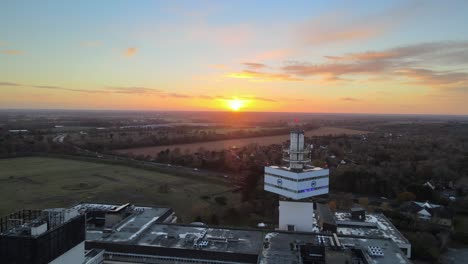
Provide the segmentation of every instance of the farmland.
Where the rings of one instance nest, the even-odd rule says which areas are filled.
[[[0,160],[0,216],[22,208],[27,209],[70,206],[81,201],[87,201],[117,203],[131,202],[138,204],[172,207],[185,222],[192,221],[191,214],[197,215],[202,211],[213,213],[219,213],[227,207],[239,200],[239,194],[229,192],[229,188],[221,183],[212,183],[182,176],[177,176],[117,165],[112,165],[54,158],[32,157]],[[211,199],[220,193],[227,198],[227,205],[221,206]]]
[[[237,147],[242,147],[251,144],[265,145],[278,144],[289,139],[289,135],[281,135],[277,136],[258,137],[237,139],[214,141],[184,144],[180,144],[161,146],[143,147],[124,149],[116,150],[117,153],[131,153],[135,155],[148,155],[152,156],[155,155],[161,151],[168,149],[173,149],[178,148],[182,151],[189,150],[195,152],[202,148],[206,150],[219,150]],[[320,127],[320,128],[312,130],[306,132],[306,136],[340,135],[343,134],[353,135],[367,133],[366,131],[355,130],[351,129],[334,127]]]

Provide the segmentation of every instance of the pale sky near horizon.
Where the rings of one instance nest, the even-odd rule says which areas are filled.
[[[440,114],[468,114],[468,1],[160,1],[119,1],[115,0],[87,1],[42,1],[2,0],[0,6],[0,108],[176,110],[226,110],[231,99],[242,100],[241,110],[250,111]]]

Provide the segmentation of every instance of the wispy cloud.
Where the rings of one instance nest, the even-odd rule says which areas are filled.
[[[193,98],[197,97],[193,95],[168,92],[155,88],[143,87],[139,86],[105,87],[102,89],[83,89],[63,87],[59,86],[43,85],[30,85],[8,82],[0,82],[0,86],[7,86],[30,87],[40,89],[57,90],[62,91],[82,93],[103,94],[111,94],[134,95],[157,96],[164,98],[166,97],[183,99],[186,98]]]
[[[251,97],[247,97],[247,99],[259,101],[270,102],[277,102],[277,100],[270,98],[264,97],[260,97],[255,96]]]
[[[397,74],[400,74],[414,80],[413,83],[431,86],[440,87],[451,87],[453,88],[468,87],[468,73],[464,72],[437,71],[425,69],[420,69],[409,68],[405,69],[397,70]]]
[[[294,53],[293,50],[289,49],[273,49],[275,50],[265,51],[260,53],[255,56],[254,55],[254,60],[257,61],[271,60],[275,59],[276,60],[280,59],[284,59]]]
[[[348,12],[341,12],[339,11],[325,14],[306,21],[299,25],[296,31],[296,35],[304,44],[309,45],[341,44],[354,41],[365,40],[375,37],[394,29],[421,9],[419,3],[405,3],[381,11],[357,18],[349,15]]]
[[[246,63],[241,63],[250,69],[256,70],[261,69],[266,67],[266,65],[261,63],[245,62]]]
[[[162,91],[158,89],[153,88],[134,86],[130,86],[132,87],[107,87],[107,91],[114,93],[125,94],[135,94],[139,95],[148,94],[160,94]]]
[[[163,97],[167,97],[180,98],[194,98],[194,96],[185,94],[175,93],[166,93],[168,94],[164,94]]]
[[[398,47],[382,51],[370,51],[358,53],[350,53],[340,56],[324,56],[333,61],[355,61],[398,60],[401,64],[403,59],[408,63],[431,63],[443,61],[444,62],[452,61],[457,57],[462,57],[463,61],[456,61],[459,63],[467,63],[466,58],[468,58],[468,42],[433,42],[429,43],[423,43]]]
[[[21,86],[21,84],[9,82],[0,82],[0,86]]]
[[[127,48],[124,53],[124,56],[129,57],[133,57],[138,51],[138,49],[134,47],[129,47],[131,48]]]
[[[99,93],[103,93],[106,91],[98,90],[94,90],[80,89],[63,87],[57,86],[39,85],[32,85],[29,87],[32,87],[42,89],[59,90],[72,92],[87,93],[94,93],[92,94]]]
[[[343,64],[334,63],[326,64],[297,63],[296,63],[282,67],[283,71],[290,74],[305,77],[309,76],[322,75],[328,75],[331,79],[332,77],[336,79],[342,75],[351,74],[356,74],[371,73],[382,72],[388,68],[387,62],[375,61],[370,62],[363,63]]]
[[[272,102],[276,102],[279,100],[275,99],[266,97],[250,96],[237,96],[236,98],[243,100],[256,101]],[[216,100],[214,99],[228,101],[234,99],[229,97],[219,95],[215,96],[205,95],[199,95],[198,98],[209,100]]]
[[[245,79],[250,79],[260,81],[302,81],[302,79],[294,77],[289,74],[285,73],[269,73],[257,71],[249,70],[244,70],[240,72],[234,72],[227,75],[227,77]]]
[[[199,95],[198,98],[209,100],[216,98],[215,97],[207,95]]]
[[[395,52],[390,51],[384,52],[373,52],[355,53],[347,54],[343,56],[326,56],[324,57],[334,61],[345,61],[366,60],[371,60],[386,59],[394,57],[397,55]]]
[[[209,66],[211,67],[211,68],[219,70],[225,70],[229,68],[230,67],[224,64],[213,64]]]
[[[436,42],[434,43],[424,43],[398,47],[381,51],[370,51],[358,53],[350,53],[338,56],[325,56],[329,61],[317,64],[306,62],[289,62],[281,68],[282,73],[304,78],[318,76],[328,80],[347,80],[342,77],[345,76],[350,77],[362,75],[368,75],[392,77],[394,78],[403,76],[418,81],[413,83],[430,86],[443,87],[465,85],[467,81],[468,75],[467,71],[459,70],[443,71],[430,69],[433,67],[461,65],[468,66],[468,60],[460,59],[454,61],[455,54],[463,58],[463,54],[468,54],[468,42]]]
[[[313,30],[316,31],[311,33],[304,29],[304,39],[306,44],[310,45],[314,45],[332,43],[338,43],[368,39],[382,33],[382,29],[378,27],[374,27],[369,25],[370,26],[364,26],[352,28],[346,28],[331,30],[325,30],[325,27],[322,27],[323,30]]]
[[[20,55],[24,54],[24,52],[20,50],[12,49],[9,49],[5,50],[1,50],[0,52],[4,54],[11,55]]]
[[[245,69],[241,71],[233,72],[227,74],[228,77],[235,78],[250,79],[254,81],[301,81],[305,78],[319,76],[324,82],[349,81],[353,81],[353,78],[361,75],[367,75],[374,79],[385,77],[387,81],[399,76],[402,76],[401,71],[413,68],[418,69],[425,69],[429,70],[433,67],[461,65],[468,66],[468,42],[447,42],[442,42],[422,43],[397,47],[379,51],[369,51],[352,53],[348,53],[341,55],[331,55],[323,56],[328,60],[317,63],[309,62],[285,61],[283,66],[279,68],[279,71],[274,72],[264,71],[265,68],[274,69],[265,64],[257,62],[245,62],[241,64]],[[448,78],[441,78],[445,75],[442,71],[440,74],[436,74],[441,81],[448,80]],[[460,72],[455,74],[457,71],[450,76],[465,76]]]
[[[356,98],[350,97],[344,97],[342,98],[341,99],[341,100],[345,101],[356,102],[361,100]]]

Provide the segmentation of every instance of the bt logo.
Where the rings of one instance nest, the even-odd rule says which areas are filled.
[[[316,187],[316,181],[312,181],[311,183],[311,187],[314,188]]]
[[[278,179],[277,181],[277,185],[280,186],[282,186],[282,179]]]

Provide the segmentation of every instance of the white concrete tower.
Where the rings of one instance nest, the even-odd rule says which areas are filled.
[[[328,194],[329,190],[329,170],[309,165],[311,159],[310,157],[311,151],[310,147],[304,147],[304,132],[300,130],[293,130],[290,134],[290,144],[289,149],[283,150],[285,154],[283,160],[289,163],[289,167],[273,166],[265,167],[264,190],[280,195],[279,218],[279,230],[313,231],[313,203],[307,199],[319,195]]]

